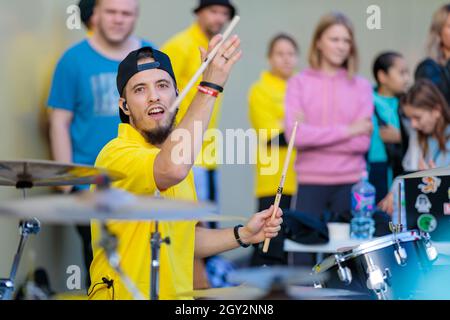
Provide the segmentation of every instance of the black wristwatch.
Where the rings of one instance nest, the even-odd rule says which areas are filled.
[[[246,248],[250,246],[250,244],[245,244],[241,241],[238,230],[240,228],[244,226],[242,225],[236,225],[234,228],[234,235],[236,240],[241,247]]]

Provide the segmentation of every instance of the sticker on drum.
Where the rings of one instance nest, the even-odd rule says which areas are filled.
[[[429,214],[423,214],[418,218],[417,223],[417,224],[420,230],[424,231],[422,232],[430,233],[434,231],[437,227],[437,221],[435,217],[433,215]]]
[[[438,189],[441,184],[441,179],[436,177],[425,177],[421,179],[423,183],[418,185],[418,187],[421,191],[422,192],[427,194],[432,193],[436,193]]]
[[[417,198],[415,203],[415,207],[419,213],[429,213],[432,206],[432,205],[429,199],[426,195],[422,194],[420,194]]]
[[[444,215],[450,215],[450,203],[444,203]]]

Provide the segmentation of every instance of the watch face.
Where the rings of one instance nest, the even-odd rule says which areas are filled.
[[[437,225],[437,221],[435,217],[433,215],[429,214],[424,214],[420,215],[417,221],[417,224],[420,230],[427,233],[431,233],[432,232],[436,229]]]

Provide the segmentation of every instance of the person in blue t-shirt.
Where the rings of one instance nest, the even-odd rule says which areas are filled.
[[[119,64],[131,51],[147,46],[154,46],[132,35],[138,15],[138,0],[104,0],[95,2],[90,22],[89,37],[74,45],[63,54],[56,67],[48,100],[50,129],[50,137],[51,149],[54,160],[59,162],[94,165],[97,155],[108,142],[117,136],[117,132],[120,121],[117,103],[119,98],[116,88],[116,76]],[[88,273],[92,255],[89,226],[78,226],[77,228],[83,240],[85,265]],[[89,188],[89,186],[76,186],[75,188],[65,187],[60,188],[65,192]]]
[[[405,60],[401,54],[396,52],[385,52],[376,57],[373,67],[373,74],[377,84],[374,90],[374,105],[373,130],[370,147],[368,155],[369,171],[369,181],[376,189],[376,199],[377,203],[383,199],[388,192],[388,189],[392,182],[393,177],[402,171],[401,164],[401,139],[399,110],[399,100],[398,96],[406,92],[410,79],[409,71]]]

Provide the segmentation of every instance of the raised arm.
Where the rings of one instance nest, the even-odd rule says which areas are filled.
[[[195,96],[185,115],[176,128],[161,146],[161,150],[155,160],[154,169],[154,175],[157,185],[160,190],[165,190],[185,179],[192,167],[201,149],[203,142],[203,135],[208,127],[216,98],[210,95],[198,92]],[[240,40],[238,36],[233,36],[227,40],[219,50],[217,54],[203,74],[203,80],[224,87],[232,68],[242,55],[240,48]],[[209,52],[220,42],[222,36],[216,36],[211,40],[208,52],[202,51],[202,60],[204,60]],[[183,161],[175,161],[175,157],[181,153],[188,156],[183,157]],[[195,130],[199,125],[201,130]]]

